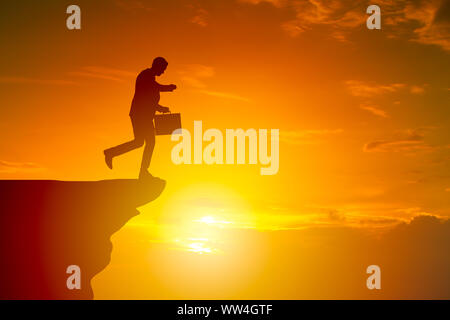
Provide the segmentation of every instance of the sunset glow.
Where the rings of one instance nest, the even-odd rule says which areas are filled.
[[[82,13],[82,30],[66,30],[65,2],[18,1],[2,3],[2,51],[0,78],[0,133],[0,178],[74,180],[137,179],[142,149],[114,159],[114,171],[105,167],[103,149],[133,137],[129,113],[137,74],[151,65],[153,57],[164,56],[170,64],[158,83],[178,85],[174,93],[161,93],[160,104],[181,113],[182,127],[194,133],[194,121],[202,121],[203,129],[214,128],[225,134],[227,129],[279,129],[279,167],[275,175],[260,175],[261,163],[249,164],[248,155],[244,164],[174,164],[170,155],[176,143],[167,136],[157,136],[150,172],[168,182],[159,199],[137,209],[141,212],[112,236],[113,249],[110,264],[91,281],[95,299],[244,299],[449,298],[449,291],[440,287],[450,279],[437,277],[433,270],[443,270],[448,262],[448,220],[450,216],[450,20],[448,1],[435,0],[405,1],[376,0],[382,11],[382,30],[367,30],[367,1],[340,0],[218,0],[96,1],[78,0]],[[379,294],[366,288],[366,267],[377,263],[383,268],[383,292]],[[16,22],[35,21],[30,25]],[[420,271],[427,277],[414,276]]]

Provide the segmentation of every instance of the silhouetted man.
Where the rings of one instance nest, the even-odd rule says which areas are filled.
[[[176,89],[176,85],[172,84],[168,85],[162,85],[156,82],[155,77],[163,74],[167,67],[168,63],[163,57],[158,57],[153,60],[152,67],[141,72],[136,79],[135,92],[131,107],[130,114],[134,135],[134,140],[122,144],[104,151],[105,157],[105,161],[108,167],[112,170],[112,162],[114,157],[128,152],[145,145],[139,178],[152,177],[148,170],[150,164],[155,143],[155,132],[153,124],[153,119],[156,111],[165,113],[170,111],[168,107],[159,106],[160,92],[172,91]]]

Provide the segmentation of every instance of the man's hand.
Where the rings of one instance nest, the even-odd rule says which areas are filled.
[[[170,109],[168,107],[160,106],[159,105],[158,111],[162,113],[166,113],[170,112]]]
[[[168,87],[169,91],[173,91],[178,87],[174,84],[170,84]]]

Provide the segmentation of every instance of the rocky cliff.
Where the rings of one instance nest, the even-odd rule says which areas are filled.
[[[43,181],[0,181],[0,299],[93,299],[93,293],[90,284],[91,279],[109,264],[112,249],[111,235],[118,231],[128,220],[139,213],[136,208],[154,200],[160,195],[165,186],[165,181],[157,179],[147,181],[131,180],[113,180],[85,182]],[[76,265],[80,267],[81,275],[81,289],[68,290],[66,282],[70,275],[66,272],[69,265]]]

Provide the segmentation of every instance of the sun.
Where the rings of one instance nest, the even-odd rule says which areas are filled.
[[[194,222],[198,222],[212,225],[213,224],[217,224],[215,225],[222,224],[232,224],[232,222],[221,219],[219,219],[213,216],[204,216],[198,220],[194,220]]]
[[[186,187],[170,195],[170,201],[167,201],[168,205],[163,209],[163,213],[158,217],[153,229],[152,233],[158,237],[158,243],[167,243],[167,248],[171,250],[181,250],[189,253],[205,255],[225,253],[227,246],[227,241],[224,230],[226,228],[236,228],[242,225],[242,216],[248,212],[248,208],[240,196],[235,192],[222,186],[207,184]]]

